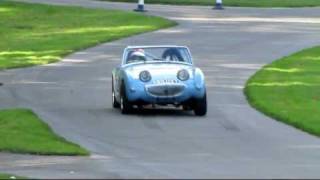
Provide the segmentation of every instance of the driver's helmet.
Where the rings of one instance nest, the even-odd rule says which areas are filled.
[[[130,56],[129,60],[132,61],[145,61],[146,59],[146,58],[145,54],[143,50],[137,50],[133,52]]]

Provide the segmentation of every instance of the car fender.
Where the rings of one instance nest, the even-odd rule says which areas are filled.
[[[133,89],[134,89],[134,86],[131,85],[136,84],[138,83],[135,81],[139,81],[133,77],[132,76],[131,74],[124,70],[121,73],[121,77],[120,90],[122,86],[124,83],[126,93],[128,97],[126,98],[131,99],[131,93],[132,95],[130,88]]]
[[[205,93],[206,87],[205,82],[205,78],[204,74],[200,68],[194,68],[194,85],[199,92],[200,92],[198,96],[199,97],[203,97]]]

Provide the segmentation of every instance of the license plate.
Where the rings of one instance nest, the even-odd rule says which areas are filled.
[[[172,84],[179,83],[179,81],[177,80],[156,80],[155,79],[154,84]]]

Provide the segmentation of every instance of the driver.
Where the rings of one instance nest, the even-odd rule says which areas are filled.
[[[138,50],[133,52],[132,53],[129,58],[128,62],[133,61],[146,61],[146,56],[143,50],[141,51],[142,50]]]

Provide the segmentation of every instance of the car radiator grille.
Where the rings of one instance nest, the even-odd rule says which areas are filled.
[[[185,88],[184,85],[175,85],[169,84],[171,85],[153,85],[146,87],[147,92],[151,95],[160,97],[177,96],[181,93],[182,93]]]

